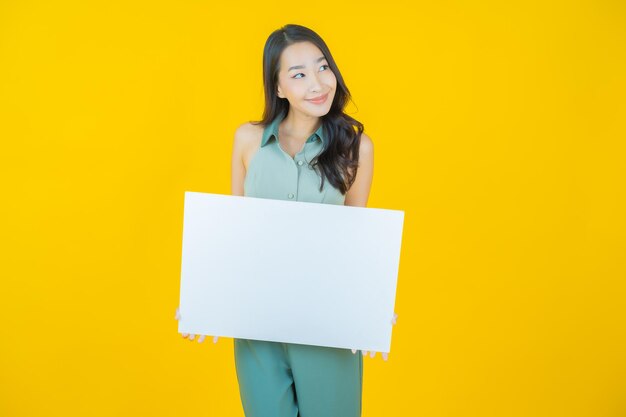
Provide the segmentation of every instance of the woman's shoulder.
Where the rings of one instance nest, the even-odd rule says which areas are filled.
[[[373,142],[371,138],[367,134],[363,132],[362,134],[361,132],[360,143],[360,151],[363,150],[367,152],[369,152],[373,151]]]
[[[241,124],[236,128],[234,138],[234,147],[240,149],[245,153],[251,149],[259,146],[261,141],[264,129],[263,125],[246,122]]]
[[[363,132],[360,136],[359,151],[359,159],[369,158],[373,155],[374,149],[374,145],[372,140],[367,134]]]
[[[239,125],[236,129],[234,137],[234,144],[233,148],[235,153],[241,155],[246,171],[253,156],[260,147],[264,128],[261,124],[255,124],[251,122],[246,122]]]
[[[260,124],[254,124],[249,121],[239,125],[235,131],[235,140],[242,142],[249,142],[261,139],[264,129],[264,127]]]

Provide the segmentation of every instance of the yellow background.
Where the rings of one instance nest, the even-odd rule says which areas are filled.
[[[234,367],[232,339],[192,344],[178,336],[174,313],[179,297],[183,198],[185,190],[229,194],[230,156],[233,133],[238,124],[261,117],[263,101],[261,66],[263,44],[271,31],[289,22],[310,26],[326,40],[355,99],[347,111],[364,124],[375,145],[375,174],[369,206],[406,211],[396,307],[399,316],[388,361],[366,357],[362,416],[568,416],[618,417],[626,415],[626,157],[626,12],[623,1],[434,1],[337,2],[65,1],[0,1],[0,176],[1,180],[0,407],[1,416],[177,416],[182,415],[243,416]]]

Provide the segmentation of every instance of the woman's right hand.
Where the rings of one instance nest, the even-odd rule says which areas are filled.
[[[187,338],[190,342],[194,340],[196,335],[192,334],[183,333],[181,334],[183,338]],[[181,319],[180,312],[178,307],[176,310],[175,320],[180,321]],[[202,343],[205,339],[205,335],[199,335],[198,342],[198,343]],[[218,340],[218,336],[214,336],[213,341],[216,344]]]

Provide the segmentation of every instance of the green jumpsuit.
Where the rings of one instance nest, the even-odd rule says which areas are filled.
[[[234,338],[234,350],[236,370],[242,404],[246,417],[357,417],[361,415],[363,359],[359,351],[355,355],[348,349]],[[250,161],[244,182],[244,195],[252,197],[344,205],[345,196],[325,179],[323,192],[319,191],[320,175],[307,164],[321,151],[327,138],[322,126],[308,138],[300,152],[293,158],[281,148],[278,142],[278,126],[287,114],[281,114],[264,129],[261,145]]]

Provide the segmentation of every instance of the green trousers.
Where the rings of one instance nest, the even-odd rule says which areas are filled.
[[[234,338],[235,365],[243,408],[246,417],[361,417],[363,360],[360,350],[355,354],[347,349],[243,339]]]

